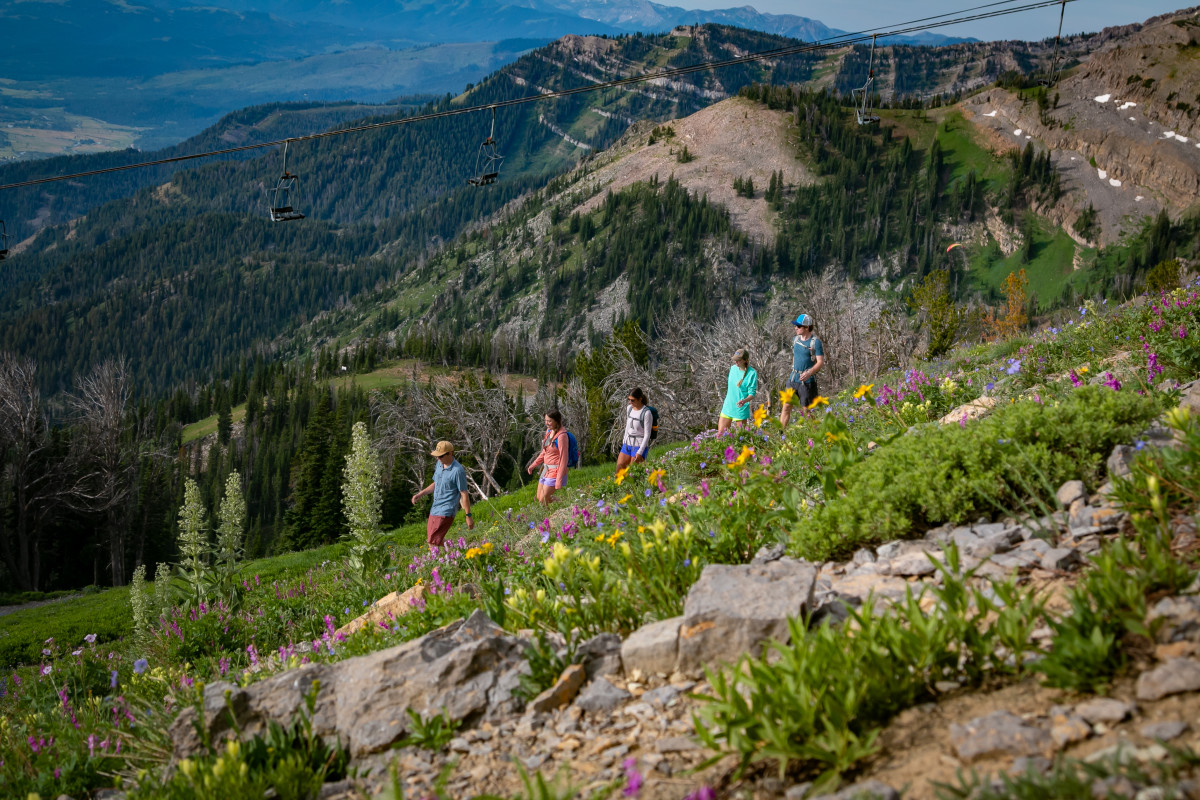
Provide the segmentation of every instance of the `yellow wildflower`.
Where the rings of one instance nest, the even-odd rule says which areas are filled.
[[[768,415],[765,404],[761,404],[753,413],[753,416],[756,427],[760,428]]]
[[[620,530],[616,530],[609,538],[608,536],[607,542],[610,546],[615,548],[617,542],[624,534],[624,532]]]
[[[1084,374],[1088,372],[1089,372],[1089,368],[1086,366],[1081,366],[1077,371],[1078,374]]]
[[[661,478],[665,477],[666,473],[664,469],[654,469],[647,477],[647,482],[652,486],[657,484]]]
[[[603,533],[599,533],[594,539],[595,542],[601,542],[605,540],[605,536]]]
[[[638,533],[644,533],[646,529],[644,526],[639,525],[638,528]]]
[[[808,410],[812,410],[820,405],[824,405],[828,406],[828,400],[823,396],[817,396],[807,407]]]
[[[779,392],[780,400],[782,405],[788,405],[795,402],[796,396],[795,390],[789,387]]]
[[[852,396],[856,399],[860,399],[870,394],[873,388],[873,384],[861,384]]]
[[[617,471],[614,481],[616,485],[620,485],[625,478],[629,468],[625,467]]]
[[[492,552],[494,545],[490,542],[485,542],[480,549],[483,555],[488,555]]]
[[[736,469],[743,465],[750,457],[754,455],[755,450],[744,445],[741,452],[728,466],[731,469]]]
[[[473,559],[483,553],[481,549],[477,547],[472,547],[466,551],[464,557],[469,560]]]
[[[617,504],[624,504],[628,502],[634,496],[631,494],[627,494],[619,500]]]

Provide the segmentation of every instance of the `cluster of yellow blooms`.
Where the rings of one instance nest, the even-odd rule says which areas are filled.
[[[627,467],[618,470],[614,479],[614,483],[619,486],[625,478],[629,468]]]
[[[656,485],[660,480],[666,476],[666,471],[663,469],[655,469],[647,475],[647,483],[652,486]]]
[[[874,385],[872,384],[861,384],[852,396],[856,399],[861,399],[866,396],[870,395]]]
[[[731,462],[727,465],[729,469],[736,469],[744,465],[747,460],[754,455],[754,449],[746,446],[743,446],[741,453]]]
[[[481,546],[469,548],[464,555],[464,559],[473,559],[477,557],[489,555],[493,549],[493,544],[489,542],[485,542]]]
[[[601,533],[595,537],[594,541],[606,543],[611,547],[615,547],[618,540],[625,535],[623,531],[618,529],[612,534],[606,537],[605,534]]]
[[[756,427],[760,428],[768,415],[765,404],[760,404],[757,410],[754,411],[753,416]]]

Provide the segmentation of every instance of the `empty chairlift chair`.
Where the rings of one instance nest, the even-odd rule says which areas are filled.
[[[305,219],[305,215],[295,210],[293,206],[294,200],[297,193],[297,176],[287,171],[286,162],[288,145],[285,141],[283,173],[276,186],[271,191],[271,199],[269,207],[269,215],[272,222],[280,222]]]
[[[499,171],[503,156],[498,153],[494,136],[495,130],[495,107],[490,110],[492,114],[491,129],[489,135],[481,144],[477,156],[474,174],[468,178],[468,184],[475,186],[485,186],[494,183],[498,177]]]
[[[6,260],[9,255],[8,242],[8,236],[4,222],[0,219],[0,261]]]
[[[869,62],[868,77],[863,87],[852,90],[856,100],[856,118],[859,125],[865,125],[880,122],[880,117],[872,113],[871,102],[871,92],[874,80],[873,65],[873,60],[875,49],[876,39],[873,35]],[[861,92],[861,99],[857,98]]]

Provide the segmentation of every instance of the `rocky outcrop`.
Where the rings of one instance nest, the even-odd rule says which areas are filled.
[[[410,723],[406,710],[411,708],[424,717],[444,713],[451,721],[496,718],[517,712],[522,704],[513,694],[524,659],[525,642],[508,634],[478,610],[469,617],[399,646],[332,664],[313,664],[286,671],[243,688],[221,681],[205,687],[203,724],[212,742],[233,735],[230,712],[244,735],[260,733],[271,720],[286,724],[303,707],[304,697],[318,681],[319,690],[313,715],[314,730],[321,736],[339,739],[357,757],[386,748],[408,734]],[[177,756],[188,756],[201,750],[195,709],[187,708],[176,718],[169,731]]]
[[[423,584],[419,583],[404,591],[394,591],[375,602],[366,613],[340,627],[335,631],[335,635],[348,636],[366,627],[382,623],[386,624],[412,610],[424,595],[425,589]]]

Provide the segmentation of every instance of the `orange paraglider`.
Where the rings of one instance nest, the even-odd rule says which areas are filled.
[[[960,243],[952,243],[946,250],[947,254],[948,253],[953,249],[957,247],[961,247],[964,246]]]

